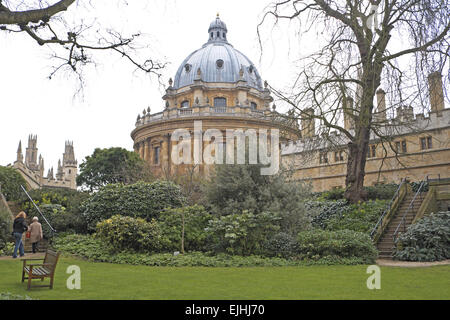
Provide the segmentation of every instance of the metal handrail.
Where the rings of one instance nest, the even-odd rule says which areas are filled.
[[[52,232],[52,233],[56,233],[56,231],[50,224],[46,218],[40,210],[38,206],[36,205],[34,201],[23,186],[21,184],[21,187],[24,192],[37,210],[43,218],[44,220],[50,228]]]
[[[399,186],[393,196],[387,207],[382,214],[379,219],[377,223],[370,233],[370,236],[373,240],[373,237],[379,226],[382,222],[385,216],[391,209],[393,203],[398,196],[399,193],[401,188],[406,181],[406,178],[403,178]]]
[[[409,212],[414,206],[414,201],[415,203],[416,198],[421,191],[425,184],[427,179],[428,179],[428,176],[426,176],[421,182],[418,189],[410,203],[407,209],[403,215],[402,218],[393,235],[393,240],[395,244],[398,234],[399,230],[402,224],[403,224],[404,229],[404,233],[406,231],[405,220],[406,216]]]

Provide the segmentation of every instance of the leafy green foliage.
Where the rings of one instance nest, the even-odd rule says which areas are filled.
[[[438,261],[448,259],[450,258],[450,212],[441,212],[425,216],[416,223],[408,227],[407,231],[398,238],[396,250],[393,257],[400,260],[413,261]]]
[[[311,265],[328,265],[343,264],[352,265],[364,263],[361,258],[346,258],[328,257],[323,259],[302,261],[298,260],[277,258],[267,258],[253,255],[244,257],[240,256],[223,254],[211,255],[199,252],[192,252],[187,254],[174,256],[173,254],[164,253],[151,255],[143,253],[124,252],[116,253],[111,251],[109,245],[104,242],[89,235],[81,235],[72,234],[56,237],[53,245],[56,249],[62,252],[75,255],[92,261],[122,264],[158,266],[183,267],[187,266],[210,267],[249,267],[288,266]]]
[[[312,231],[308,231],[300,232],[297,239],[298,243],[298,252],[300,259],[310,259],[314,260],[327,257],[331,259],[336,258],[360,258],[366,263],[373,263],[377,257],[378,253],[374,246],[370,237],[363,233],[347,230],[333,231],[316,230]]]
[[[104,149],[96,148],[91,156],[87,156],[84,161],[80,164],[80,173],[77,177],[77,184],[92,191],[100,188],[108,184],[119,183],[127,184],[134,183],[138,181],[149,181],[152,179],[150,171],[144,160],[141,159],[137,153],[118,147]]]
[[[11,237],[12,227],[13,222],[12,217],[8,210],[4,206],[1,200],[0,201],[0,251],[5,248],[7,244]]]
[[[298,246],[296,238],[288,233],[280,232],[266,240],[264,247],[264,254],[271,257],[275,257],[288,258],[296,256],[298,250]]]
[[[366,186],[363,188],[365,192],[367,200],[391,200],[398,187],[397,184],[392,183],[390,184],[379,184],[372,186]],[[324,192],[318,193],[318,197],[323,200],[344,200],[344,195],[345,189],[341,188],[335,188]]]
[[[398,184],[391,183],[389,184],[378,184],[374,186],[363,187],[367,193],[367,199],[374,200],[391,200],[399,186]]]
[[[350,205],[348,209],[343,211],[342,214],[332,216],[327,223],[326,230],[350,230],[369,234],[376,224],[381,215],[386,208],[388,201],[386,200],[378,200],[374,201],[370,200],[370,201]]]
[[[308,229],[310,224],[304,205],[304,201],[310,194],[306,186],[300,183],[294,181],[290,181],[286,171],[281,171],[275,175],[261,175],[261,165],[220,165],[215,167],[215,173],[209,182],[205,186],[205,206],[210,209],[213,214],[218,215],[239,214],[245,210],[257,215],[263,212],[270,212],[278,214],[281,218],[280,225],[283,231],[295,235],[298,231]]]
[[[341,216],[350,209],[346,200],[328,201],[330,200],[319,201],[315,201],[312,200],[304,202],[309,214],[312,218],[311,222],[313,227],[324,229],[326,229],[328,221],[334,216]]]
[[[334,231],[346,229],[361,232],[368,233],[372,230],[382,213],[385,209],[388,202],[387,200],[379,200],[362,202],[355,204],[349,204],[344,200],[329,201],[331,200],[320,201],[314,200],[316,201],[307,201],[306,206],[312,218],[312,225],[317,228]]]
[[[167,240],[163,237],[158,224],[155,220],[148,222],[141,218],[135,218],[117,215],[98,223],[96,227],[96,237],[109,244],[112,249],[116,252],[127,250],[132,250],[138,252],[160,252],[163,248],[167,246]]]
[[[87,225],[81,211],[81,203],[89,198],[88,192],[80,192],[75,190],[65,189],[54,189],[45,188],[32,190],[29,193],[36,204],[54,229],[58,232],[64,232],[87,233]],[[50,229],[29,199],[24,195],[21,199],[20,204],[23,210],[27,213],[29,217],[37,216],[39,218],[43,228],[44,235],[47,239],[52,236]]]
[[[3,247],[0,247],[0,256],[12,256],[15,245],[15,243],[13,242],[5,242],[3,245]]]
[[[93,232],[98,221],[107,219],[114,215],[121,214],[119,215],[134,217],[140,217],[149,221],[158,217],[159,212],[166,208],[171,208],[183,206],[185,200],[181,192],[180,187],[169,181],[158,180],[151,183],[141,182],[129,185],[117,184],[108,185],[102,188],[82,204],[83,214],[88,224],[88,230]]]
[[[27,188],[27,184],[25,180],[17,170],[13,168],[9,167],[0,166],[0,179],[1,191],[5,197],[9,201],[13,201],[18,200],[22,196],[23,192],[20,186]]]
[[[208,233],[204,230],[208,225],[209,220],[213,217],[205,210],[203,206],[194,205],[180,208],[169,208],[161,212],[158,217],[158,221],[160,224],[164,236],[170,240],[170,250],[181,250],[182,227],[184,218],[184,249],[190,251],[200,251],[205,250],[208,238]]]
[[[243,255],[260,254],[262,251],[262,244],[276,232],[279,228],[278,223],[281,218],[277,215],[268,212],[264,212],[259,214],[254,214],[247,211],[240,213],[217,217],[209,221],[207,231],[211,233],[212,245],[214,252],[226,252],[232,254]]]

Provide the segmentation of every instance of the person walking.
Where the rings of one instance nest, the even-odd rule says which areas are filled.
[[[16,217],[14,220],[13,225],[13,234],[15,241],[15,245],[12,258],[17,258],[17,252],[19,249],[19,253],[21,257],[24,256],[24,246],[22,240],[22,233],[28,230],[28,228],[27,224],[25,220],[26,216],[25,212],[21,211]]]
[[[41,223],[38,222],[39,218],[35,216],[34,218],[33,216],[32,222],[29,229],[30,233],[30,241],[32,244],[32,252],[35,253],[38,251],[38,247],[39,241],[43,240],[43,235]]]

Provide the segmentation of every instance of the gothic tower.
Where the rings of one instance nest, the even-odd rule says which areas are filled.
[[[63,155],[63,157],[62,170],[65,181],[68,183],[70,188],[76,189],[77,162],[75,158],[74,152],[73,141],[66,141],[65,146],[65,151]]]
[[[38,169],[37,156],[38,152],[37,145],[37,135],[29,135],[28,142],[28,146],[26,149],[25,164],[30,170],[37,171]]]

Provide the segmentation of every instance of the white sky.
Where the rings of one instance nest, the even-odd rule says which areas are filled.
[[[47,78],[51,70],[51,62],[48,58],[51,51],[45,47],[41,47],[24,35],[1,33],[0,41],[0,166],[15,162],[18,143],[22,139],[22,150],[24,154],[29,134],[36,134],[38,138],[38,148],[45,160],[45,174],[51,166],[55,167],[64,150],[65,139],[74,141],[75,155],[79,163],[97,147],[104,148],[119,146],[131,150],[133,143],[130,137],[138,113],[150,105],[152,113],[163,110],[163,90],[155,79],[138,72],[130,64],[114,55],[105,55],[96,68],[91,68],[87,73],[84,94],[74,98],[76,84],[68,77],[61,75],[51,80]],[[101,0],[97,10],[91,12],[99,19],[121,30],[139,31],[151,35],[147,38],[152,43],[155,56],[170,63],[163,72],[165,85],[169,77],[173,78],[178,67],[191,52],[201,47],[208,39],[207,29],[218,11],[222,20],[227,24],[229,42],[254,62],[263,78],[273,84],[282,85],[291,79],[289,59],[296,55],[298,47],[287,41],[282,29],[266,29],[265,36],[265,51],[261,61],[256,29],[265,7],[271,1],[255,0],[220,0],[170,1],[155,0],[130,2],[127,7],[120,4],[110,6],[111,0]],[[76,22],[82,9],[73,7],[67,12]]]

